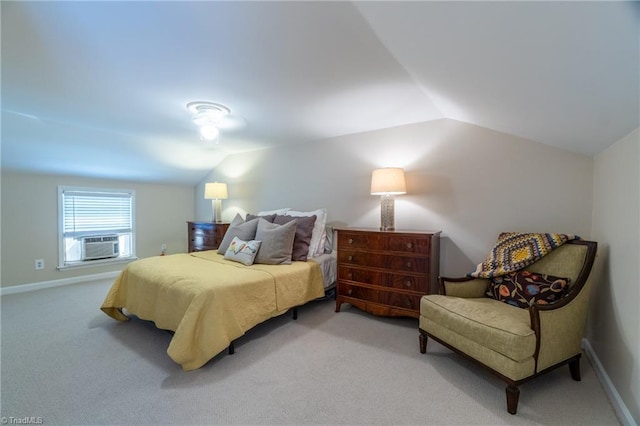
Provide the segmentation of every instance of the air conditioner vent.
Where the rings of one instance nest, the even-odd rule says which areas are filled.
[[[117,235],[106,235],[102,236],[82,237],[82,260],[93,260],[117,257],[119,254],[119,244]]]

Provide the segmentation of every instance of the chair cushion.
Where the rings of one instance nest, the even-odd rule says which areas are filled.
[[[518,271],[501,276],[492,278],[489,283],[487,288],[486,295],[491,298],[522,308],[527,308],[532,305],[537,304],[547,304],[555,302],[568,294],[569,287],[568,283],[569,279],[546,274],[540,274],[527,271]]]
[[[530,325],[530,319],[528,310],[516,307],[488,298],[461,298],[438,295],[428,295],[421,298],[421,317],[425,317],[441,327],[452,331],[515,361],[522,361],[533,356],[536,344],[536,336]]]

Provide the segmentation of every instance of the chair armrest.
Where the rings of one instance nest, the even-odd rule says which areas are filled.
[[[484,296],[487,288],[488,280],[483,278],[479,278],[465,277],[457,278],[439,277],[439,286],[440,294],[448,296],[467,298],[479,298]]]
[[[549,305],[534,305],[529,308],[530,313],[531,325],[537,337],[536,357],[537,361],[537,371],[541,371],[548,367],[572,357],[581,352],[581,345],[585,327],[589,303],[588,304],[590,285],[590,281],[573,297],[568,297]]]

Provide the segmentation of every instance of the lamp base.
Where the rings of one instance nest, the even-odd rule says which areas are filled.
[[[380,231],[391,231],[395,230],[394,221],[394,195],[389,194],[381,195],[381,222]]]
[[[212,209],[213,213],[212,222],[217,223],[221,223],[222,221],[222,209],[221,204],[222,200],[220,199],[213,199],[212,202]]]

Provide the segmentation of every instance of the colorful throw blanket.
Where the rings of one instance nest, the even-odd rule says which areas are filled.
[[[467,274],[468,276],[478,278],[490,278],[500,276],[523,269],[537,261],[549,253],[554,249],[571,240],[579,239],[580,237],[571,234],[533,233],[526,233],[506,232],[500,234],[497,241],[488,258],[477,266],[474,272]]]

